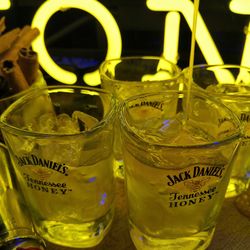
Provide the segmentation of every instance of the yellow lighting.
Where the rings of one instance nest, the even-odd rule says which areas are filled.
[[[10,0],[1,0],[0,3],[0,10],[6,10],[10,8],[11,7],[11,3]]]
[[[231,2],[229,4],[229,9],[233,12],[238,14],[242,14],[249,15],[250,13],[250,1],[248,0],[231,0]]]
[[[245,44],[244,46],[242,55],[241,64],[243,66],[250,68],[250,56],[249,58],[250,52],[250,23],[249,21],[248,28],[247,26],[245,30],[246,36]],[[239,83],[241,81],[246,82],[250,82],[250,81],[248,81],[250,77],[249,78],[249,73],[247,74],[243,72],[240,72],[238,79]]]
[[[171,79],[171,77],[172,77],[170,73],[162,71],[159,71],[161,72],[157,72],[156,74],[146,74],[142,76],[141,81],[163,81],[167,79]]]
[[[235,83],[235,79],[232,73],[227,69],[223,68],[225,66],[221,65],[221,67],[217,66],[216,65],[215,70],[213,66],[207,68],[207,70],[213,71],[213,72],[215,75],[217,79],[218,83],[222,83],[233,84]]]
[[[250,56],[249,58],[250,52],[250,21],[248,25],[248,26],[245,30],[246,35],[246,39],[244,47],[242,56],[241,65],[248,67],[250,67]]]
[[[199,46],[204,57],[208,64],[223,64],[223,61],[210,34],[204,21],[199,13],[197,18],[197,22],[196,39]],[[148,8],[154,11],[176,11],[182,13],[190,28],[192,30],[193,15],[194,7],[193,2],[189,0],[147,0],[146,4]],[[164,47],[165,49],[165,44]]]
[[[238,14],[250,14],[250,1],[248,0],[232,0],[229,5],[230,10]],[[246,38],[245,43],[243,50],[241,62],[241,65],[246,67],[250,67],[250,56],[249,58],[250,52],[250,21],[248,25],[245,29]],[[247,82],[246,79],[249,79],[249,75],[245,73],[241,72],[239,73],[238,79],[239,83],[242,79],[243,82]]]
[[[249,68],[241,68],[236,80],[236,84],[248,84],[249,86],[250,82],[250,77]]]
[[[176,64],[177,64],[178,58],[179,35],[180,19],[180,14],[177,12],[172,11],[174,12],[170,12],[166,15],[165,22],[164,40],[163,55],[167,60],[171,61]]]
[[[95,0],[48,0],[41,5],[35,14],[32,23],[32,27],[36,27],[40,30],[40,34],[38,38],[32,43],[32,47],[39,53],[39,59],[41,67],[51,76],[55,79],[63,83],[68,84],[73,84],[77,81],[77,76],[72,72],[66,70],[58,66],[52,59],[47,51],[44,39],[44,32],[47,24],[52,15],[61,10],[65,10],[69,8],[75,8],[80,9],[87,12],[96,18],[99,22],[103,28],[105,32],[107,40],[107,53],[105,59],[115,58],[120,57],[122,48],[122,43],[120,31],[118,26],[115,20],[112,15],[102,4]],[[95,71],[87,74],[86,73],[83,77],[87,84],[91,86],[95,86],[100,84],[100,78],[98,70]]]

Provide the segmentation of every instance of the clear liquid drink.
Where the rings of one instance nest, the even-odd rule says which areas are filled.
[[[250,124],[249,126],[250,118],[250,69],[242,66],[224,64],[226,65],[195,65],[193,69],[193,87],[197,89],[197,87],[220,100],[237,115],[241,122],[243,129],[244,136],[236,158],[233,164],[233,168],[228,188],[226,193],[226,197],[233,197],[237,196],[243,192],[248,188],[250,180],[249,178],[250,168],[249,152],[250,148]],[[187,82],[189,68],[183,70],[183,74],[185,78],[185,82]]]
[[[175,92],[165,92],[138,96],[127,100],[121,109],[121,125],[125,170],[125,180],[127,191],[129,213],[130,235],[137,249],[150,250],[181,249],[205,249],[209,246],[215,229],[217,218],[220,212],[229,180],[233,158],[238,147],[238,140],[240,136],[240,123],[231,111],[221,104],[201,93],[190,91],[190,113],[186,116],[186,104],[187,92]]]

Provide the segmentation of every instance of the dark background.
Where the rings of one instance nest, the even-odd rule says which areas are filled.
[[[52,57],[58,64],[71,70],[80,75],[85,72],[90,71],[98,67],[105,57],[107,41],[103,29],[96,19],[84,11],[76,9],[70,9],[64,12],[58,12],[50,19],[46,29],[46,42],[47,48]],[[121,32],[123,47],[122,56],[135,55],[161,55],[163,48],[164,21],[166,12],[155,12],[148,9],[146,5],[146,0],[99,0],[114,16]],[[242,52],[245,40],[244,27],[249,23],[249,16],[240,15],[230,12],[228,5],[231,0],[200,0],[200,11],[205,22],[225,63],[240,64]],[[8,29],[16,27],[21,27],[26,24],[30,24],[34,14],[39,6],[45,1],[43,0],[12,0],[12,6],[10,10],[4,11],[0,11],[0,16],[6,16],[6,22]],[[191,33],[182,15],[181,23],[179,47],[179,58],[178,65],[182,68],[188,66],[190,49]],[[195,60],[195,64],[202,63],[206,63],[198,47],[196,47]]]

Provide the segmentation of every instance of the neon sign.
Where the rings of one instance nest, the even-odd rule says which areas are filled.
[[[204,57],[208,64],[222,64],[223,61],[213,40],[210,34],[204,21],[199,12],[197,19],[197,24],[196,39],[199,46]],[[192,29],[194,6],[192,1],[188,0],[148,0],[146,3],[148,8],[154,11],[163,11],[170,12],[174,11],[183,15],[189,26],[191,31]],[[167,47],[164,41],[164,47],[163,56],[172,61],[174,59],[169,56],[170,53],[174,54],[170,50],[172,46]],[[164,35],[170,37],[172,33],[176,28],[176,26],[169,26],[169,35]],[[176,48],[175,55],[176,59],[178,56],[178,48]],[[176,40],[179,38],[177,37],[174,39]]]
[[[229,3],[229,7],[231,11],[236,13],[239,14],[246,14],[250,15],[250,1],[248,0],[233,0]],[[246,26],[244,30],[245,31],[246,37],[245,44],[243,50],[241,62],[241,65],[245,66],[250,67],[250,57],[249,59],[250,51],[250,21],[247,28]]]
[[[44,37],[44,33],[46,25],[51,16],[58,11],[67,9],[68,8],[75,8],[80,9],[87,12],[96,18],[102,26],[105,32],[107,39],[108,48],[107,49],[106,59],[120,57],[122,48],[122,45],[120,31],[116,22],[112,15],[102,4],[95,0],[63,0],[57,1],[53,0],[49,0],[42,4],[39,8],[35,14],[32,22],[32,26],[36,27],[40,30],[40,34],[38,38],[32,43],[33,49],[39,53],[39,58],[40,64],[47,73],[57,80],[67,84],[73,84],[77,81],[77,76],[73,73],[59,67],[52,59],[47,51],[45,44]],[[95,72],[89,73],[84,75],[83,78],[86,83],[92,86],[99,85],[100,83],[99,74],[97,69]]]
[[[229,4],[229,9],[233,12],[240,14],[242,14],[249,15],[250,13],[250,1],[248,0],[231,0],[231,2]]]
[[[39,53],[41,67],[50,75],[57,80],[67,84],[74,84],[77,78],[74,73],[61,68],[54,62],[48,53],[45,45],[44,36],[44,31],[49,19],[58,11],[65,10],[69,8],[76,8],[84,11],[95,17],[99,22],[103,28],[107,39],[107,53],[105,59],[120,57],[122,52],[122,41],[120,31],[116,21],[108,9],[96,0],[47,0],[37,10],[32,21],[32,26],[39,28],[41,34],[32,44],[33,48]],[[167,12],[165,20],[164,35],[163,50],[162,55],[167,59],[177,64],[178,60],[178,54],[180,23],[180,18],[182,14],[192,31],[192,27],[194,6],[192,0],[145,0],[147,8],[153,11]],[[199,12],[197,21],[196,40],[205,59],[208,64],[223,64],[223,60],[200,13]],[[228,7],[231,11],[239,14],[250,15],[250,0],[231,0]],[[248,27],[245,28],[246,38],[241,61],[241,65],[250,67],[250,21]],[[84,81],[89,85],[94,86],[100,84],[99,70],[83,75]],[[4,6],[10,5],[10,1],[6,0],[0,2],[0,10]]]
[[[11,7],[11,3],[10,0],[1,0],[0,5],[0,10],[6,10],[10,8]]]

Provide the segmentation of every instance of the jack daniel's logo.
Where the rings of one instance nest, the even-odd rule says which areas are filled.
[[[158,109],[162,111],[163,109],[163,103],[159,101],[142,101],[141,103],[137,103],[130,106],[129,108],[132,108],[142,106],[150,106],[156,109]]]
[[[182,182],[186,180],[192,179],[197,177],[206,176],[214,176],[212,177],[222,178],[223,174],[224,169],[225,170],[224,166],[205,166],[207,167],[193,166],[195,167],[191,170],[187,170],[179,173],[180,174],[174,175],[167,175],[167,184],[168,186],[172,186],[178,183]]]
[[[245,113],[241,113],[240,116],[240,120],[242,121],[249,122],[250,120],[250,115]]]
[[[64,163],[60,163],[45,159],[40,158],[32,154],[33,155],[21,156],[15,156],[17,160],[18,165],[22,167],[26,165],[41,166],[58,172],[65,175],[66,176],[68,176],[68,168]]]

